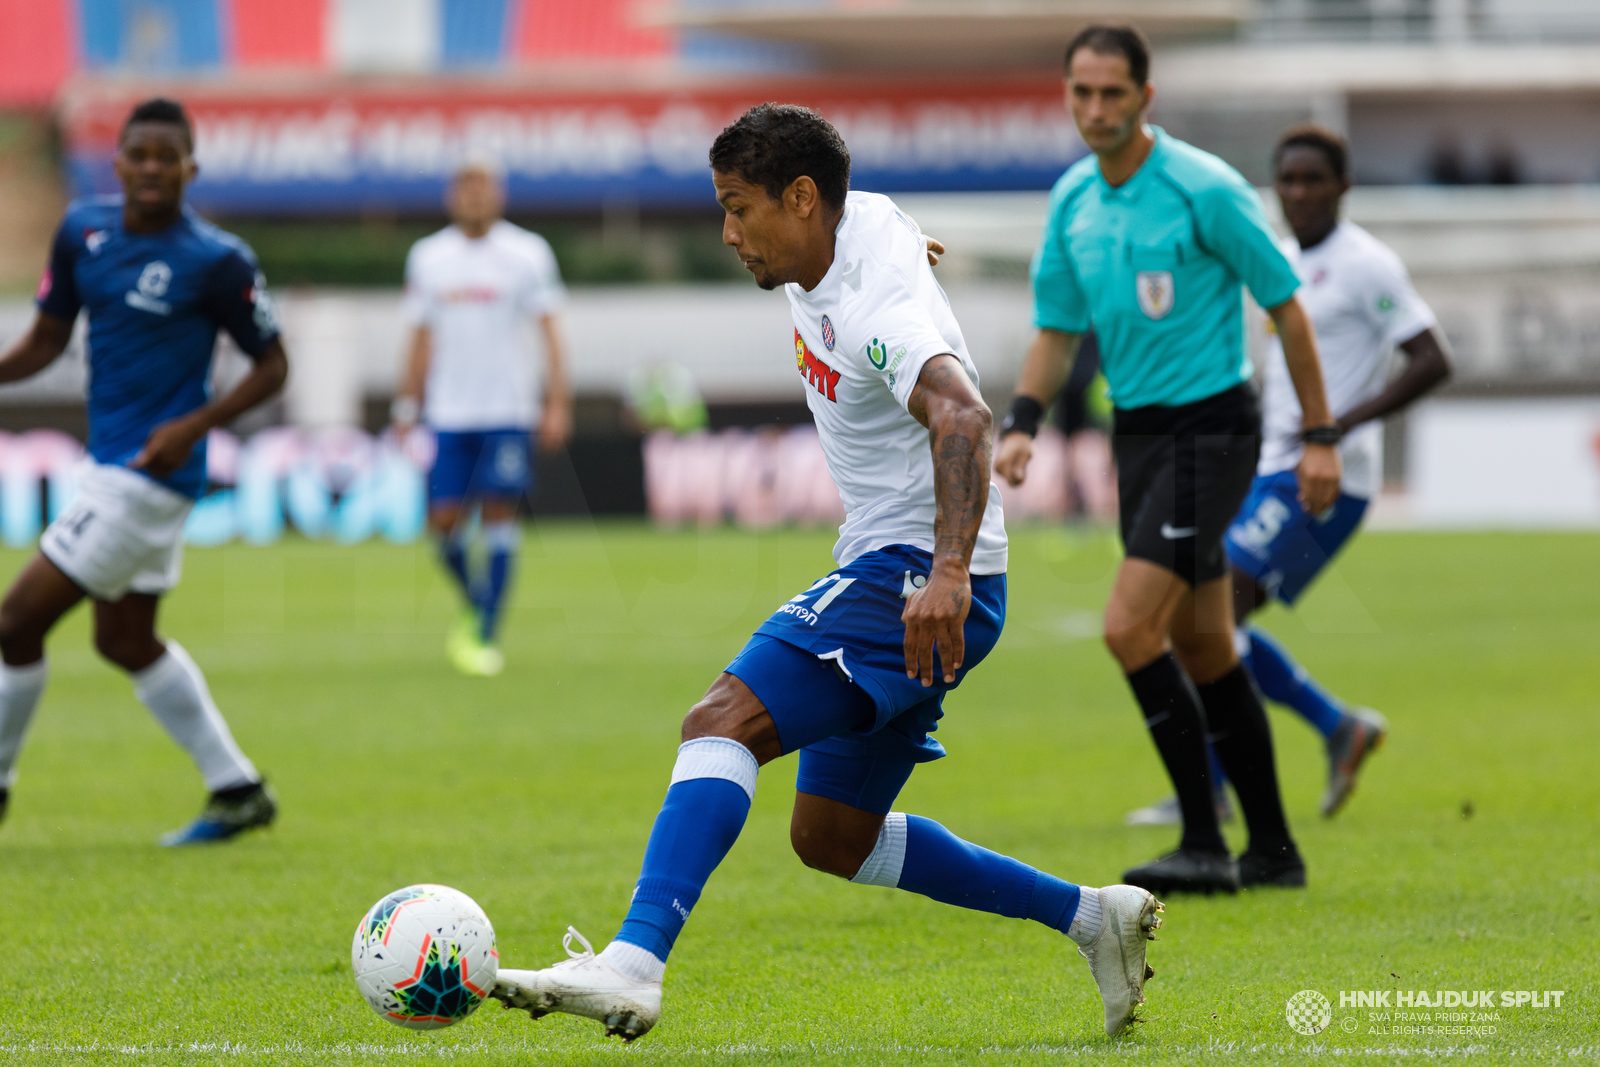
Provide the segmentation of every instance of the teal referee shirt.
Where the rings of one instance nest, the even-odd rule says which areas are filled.
[[[1227,163],[1152,127],[1156,144],[1139,170],[1118,188],[1106,183],[1093,154],[1071,167],[1053,188],[1045,230],[1031,269],[1037,327],[1069,333],[1095,331],[1112,400],[1119,409],[1182,405],[1221,393],[1252,377],[1246,342],[1242,286],[1266,309],[1291,298],[1301,283],[1280,249],[1254,189]]]

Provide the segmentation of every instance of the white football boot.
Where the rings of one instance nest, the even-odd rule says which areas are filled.
[[[534,1020],[555,1011],[596,1019],[605,1026],[607,1036],[619,1036],[630,1042],[648,1032],[659,1019],[662,994],[662,981],[638,981],[625,976],[595,954],[589,942],[572,926],[563,937],[563,947],[571,958],[543,970],[500,969],[491,995],[502,1001],[505,1007],[527,1010]],[[584,946],[581,954],[571,947],[574,939]]]
[[[1133,1018],[1135,1009],[1144,1002],[1143,983],[1155,973],[1146,964],[1146,942],[1154,939],[1154,931],[1162,924],[1158,914],[1165,906],[1146,890],[1131,885],[1114,885],[1098,889],[1102,916],[1101,930],[1091,945],[1078,947],[1088,962],[1104,1002],[1106,1034],[1116,1036]]]

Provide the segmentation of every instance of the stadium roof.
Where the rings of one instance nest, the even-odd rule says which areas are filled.
[[[1404,93],[1487,93],[1600,90],[1600,44],[1538,45],[1461,43],[1382,44],[1327,43],[1267,45],[1255,44],[1203,45],[1158,51],[1153,60],[1152,78],[1160,92],[1182,96],[1298,94],[1328,92],[1355,94]]]
[[[713,31],[774,43],[804,46],[829,65],[882,67],[1021,66],[1059,63],[1061,47],[1077,29],[1096,21],[1134,22],[1155,38],[1233,35],[1253,12],[1250,0],[918,0],[895,0],[819,5],[801,0],[753,5],[703,5],[670,0],[640,9],[641,22],[670,29]]]

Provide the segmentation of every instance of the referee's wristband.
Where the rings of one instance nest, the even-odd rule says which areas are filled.
[[[1303,443],[1316,445],[1337,446],[1342,439],[1343,431],[1337,423],[1330,423],[1305,429],[1302,434]]]
[[[1013,398],[1010,410],[1000,426],[1001,437],[1018,431],[1032,437],[1036,436],[1045,408],[1037,399],[1024,395],[1018,395]]]

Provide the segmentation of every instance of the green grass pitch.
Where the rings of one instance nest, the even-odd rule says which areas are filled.
[[[569,922],[601,946],[618,927],[673,759],[680,718],[769,610],[830,567],[826,533],[655,533],[640,525],[544,524],[532,527],[506,636],[507,672],[496,680],[461,679],[444,662],[441,639],[456,610],[425,547],[286,545],[193,551],[162,621],[199,661],[237,734],[281,794],[279,826],[228,846],[168,852],[153,841],[199,808],[199,778],[134,700],[129,682],[94,657],[80,610],[51,639],[52,674],[0,838],[4,963],[0,967],[0,1059],[6,1063],[403,1063],[986,1064],[1400,1061],[1600,1058],[1600,843],[1600,538],[1582,535],[1364,535],[1298,612],[1264,619],[1334,691],[1387,712],[1395,729],[1344,815],[1328,823],[1315,816],[1325,774],[1316,737],[1288,714],[1273,714],[1288,809],[1310,867],[1310,889],[1169,900],[1142,1023],[1120,1042],[1106,1040],[1089,971],[1064,937],[1035,924],[965,912],[894,890],[856,887],[803,868],[787,849],[793,761],[766,769],[745,834],[711,882],[671,961],[662,1024],[631,1048],[603,1039],[594,1022],[485,1009],[448,1031],[410,1035],[377,1018],[357,995],[349,971],[349,938],[366,907],[389,890],[418,881],[442,881],[474,895],[495,922],[503,963],[525,967],[553,963]],[[1013,539],[1010,620],[999,648],[947,702],[946,759],[918,770],[898,805],[1071,880],[1100,885],[1173,843],[1172,831],[1123,827],[1124,810],[1164,794],[1164,776],[1123,683],[1094,634],[1117,552],[1108,537],[1026,527]],[[1340,990],[1564,990],[1560,1008],[1500,1007],[1492,1036],[1379,1033],[1367,1010],[1338,1006]],[[1334,1002],[1333,1026],[1312,1038],[1286,1026],[1285,999],[1308,988]],[[26,557],[3,555],[8,576]]]

